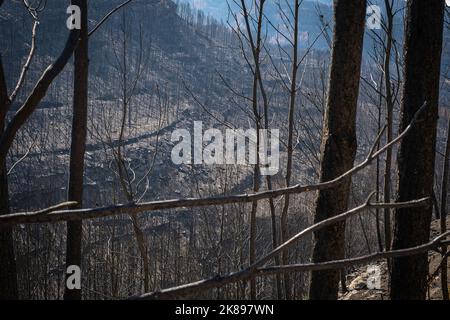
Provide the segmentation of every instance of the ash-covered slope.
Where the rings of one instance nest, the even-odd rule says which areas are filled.
[[[155,75],[162,80],[173,81],[165,78],[173,71],[175,65],[183,66],[183,73],[192,75],[200,86],[204,77],[196,76],[197,70],[206,75],[207,68],[214,70],[215,66],[211,64],[216,60],[215,56],[217,52],[214,48],[216,44],[214,38],[216,34],[223,34],[218,26],[201,28],[192,25],[180,18],[177,14],[177,7],[175,3],[169,0],[134,0],[124,9],[118,12],[90,38],[91,77],[109,79],[110,67],[115,58],[114,49],[118,42],[122,41],[125,33],[128,48],[136,54],[138,50],[142,50],[146,55],[161,56],[152,68],[162,71]],[[32,19],[23,6],[21,1],[8,1],[0,8],[0,48],[8,79],[8,84],[12,86],[20,71],[24,59],[28,53],[31,40]],[[40,22],[37,33],[37,50],[31,72],[31,79],[38,77],[43,68],[57,56],[63,47],[68,33],[66,25],[68,1],[54,0],[48,0],[47,5],[40,15]],[[92,29],[103,16],[122,1],[97,0],[89,2],[89,24]]]

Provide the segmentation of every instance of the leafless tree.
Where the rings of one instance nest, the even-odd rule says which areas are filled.
[[[8,96],[6,85],[3,65],[0,64],[1,97],[2,101],[0,119],[2,129],[3,128],[0,140],[0,164],[3,169],[0,175],[1,180],[1,200],[3,212],[9,213],[9,198],[6,163],[7,154],[17,133],[26,122],[44,97],[50,85],[61,72],[69,60],[76,47],[79,35],[79,31],[75,29],[71,31],[63,51],[53,64],[49,65],[40,78],[26,100],[8,124],[6,124],[6,115],[19,90],[22,86],[33,56],[35,47],[34,42],[37,23],[36,21],[33,28],[31,51],[26,62],[22,69],[22,72],[16,87],[12,94]],[[10,229],[4,229],[1,233],[5,241],[1,241],[0,250],[2,257],[1,261],[5,264],[0,280],[5,281],[1,286],[9,289],[1,292],[5,294],[5,298],[13,298],[17,296],[17,277],[15,269],[14,255],[12,239],[12,233]],[[25,2],[30,13],[36,19],[36,14],[40,9],[31,7]]]
[[[89,62],[88,53],[88,6],[86,0],[81,0],[73,3],[81,8],[81,23],[80,38],[74,56],[74,78],[73,111],[72,132],[70,166],[70,173],[68,195],[68,200],[76,202],[75,208],[82,208],[83,203],[84,163],[85,150],[86,148],[87,124],[88,92],[88,66]],[[67,235],[66,266],[76,265],[81,267],[82,253],[82,221],[72,221],[67,224]],[[72,290],[66,287],[64,298],[67,300],[81,300],[81,290],[74,289]]]
[[[349,2],[337,0],[334,4],[335,25],[328,93],[328,99],[324,122],[322,146],[321,151],[321,181],[326,181],[334,178],[352,167],[355,158],[357,145],[356,138],[356,113],[358,101],[360,73],[366,8],[366,1]],[[344,246],[345,224],[341,223],[315,233],[315,245],[313,255],[314,263],[344,258]],[[319,192],[316,204],[315,221],[319,222],[347,209],[351,180],[348,179],[336,188]],[[337,269],[330,271],[318,271],[312,273],[310,299],[337,299],[340,273]]]

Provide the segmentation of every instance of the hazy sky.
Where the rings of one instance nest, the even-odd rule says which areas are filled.
[[[200,9],[213,16],[217,19],[226,19],[228,12],[227,0],[180,0],[190,2],[195,8]],[[312,1],[317,1],[330,4],[333,0],[309,0]],[[229,1],[232,3],[232,0]]]

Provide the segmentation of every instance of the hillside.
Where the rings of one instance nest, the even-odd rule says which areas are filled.
[[[386,261],[369,261],[382,271],[382,289],[368,290],[368,264],[340,270],[343,258],[362,257],[394,248],[410,248],[439,236],[439,222],[428,219],[446,209],[450,127],[447,123],[449,114],[450,10],[444,20],[440,3],[411,0],[408,15],[400,2],[395,2],[396,15],[391,39],[385,30],[370,31],[364,24],[367,8],[364,1],[335,0],[336,15],[330,1],[276,1],[248,0],[250,10],[231,19],[226,1],[133,0],[111,14],[98,30],[96,25],[123,0],[75,0],[87,14],[88,30],[97,30],[86,39],[66,27],[68,0],[35,1],[41,8],[27,11],[22,0],[0,1],[0,120],[5,125],[0,140],[0,225],[0,263],[0,296],[34,300],[82,299],[173,298],[232,300],[374,299],[385,300],[388,296],[439,299],[438,275],[425,284],[426,265],[433,271],[439,263],[439,256],[430,250],[444,245],[438,241],[422,248],[421,254],[407,255],[394,259],[397,278],[388,276]],[[34,19],[38,19],[35,50],[29,69],[23,67],[32,43],[31,32]],[[68,268],[76,266],[83,271],[78,284],[70,289]],[[26,73],[14,104],[10,95],[23,69]],[[64,63],[55,61],[69,40]],[[413,274],[418,281],[410,284],[404,274]],[[285,4],[298,3],[298,14]],[[338,292],[345,280],[349,293]],[[411,28],[402,30],[407,18]]]

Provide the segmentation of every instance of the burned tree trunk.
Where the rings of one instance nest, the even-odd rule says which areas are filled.
[[[403,96],[401,108],[401,119],[400,130],[405,129],[421,106],[427,103],[426,110],[412,132],[402,142],[398,156],[398,201],[406,201],[423,197],[432,197],[434,179],[436,132],[438,113],[440,70],[443,30],[444,1],[438,0],[412,0],[408,1],[405,37],[405,62]],[[418,255],[394,259],[392,266],[391,287],[391,298],[395,300],[403,299],[412,300],[421,300],[426,299],[428,267],[428,256],[426,252]],[[430,227],[432,216],[432,207],[425,209],[399,209],[395,211],[395,221],[393,245],[394,250],[417,246],[428,242],[430,237]]]
[[[321,152],[321,168],[320,181],[328,181],[333,179],[352,168],[357,148],[356,133],[356,116],[359,88],[366,6],[366,0],[354,1],[334,0],[334,11],[335,23],[328,97],[324,122]],[[345,223],[340,223],[315,233],[315,243],[313,255],[313,262],[344,259]],[[316,202],[315,221],[318,222],[346,211],[351,179],[347,179],[344,183],[337,187],[319,192]],[[330,271],[317,271],[312,273],[310,292],[310,299],[337,299],[340,273],[339,269]]]
[[[18,298],[16,265],[14,252],[12,227],[0,227],[0,300],[10,300]],[[5,215],[10,213],[8,183],[6,161],[0,161],[0,215]],[[7,88],[1,56],[0,57],[0,133],[3,133],[5,125],[5,118],[10,103]]]
[[[393,2],[385,0],[385,5],[387,20],[385,53],[383,70],[385,82],[386,106],[387,139],[388,144],[393,140],[393,123],[394,101],[395,97],[393,93],[393,89],[391,75],[391,59],[394,41],[393,36],[394,21]],[[384,203],[391,203],[391,189],[392,159],[392,149],[388,149],[386,153],[385,169],[384,176]],[[390,250],[392,239],[391,232],[391,210],[387,208],[384,211],[384,223],[385,245],[386,251]]]
[[[73,209],[82,209],[83,197],[84,158],[85,156],[87,129],[88,84],[88,34],[87,11],[87,0],[79,0],[74,3],[80,6],[81,12],[81,30],[79,42],[74,54],[75,59],[74,78],[73,113],[72,130],[71,152],[70,161],[70,172],[68,196],[68,201],[74,201],[78,203]],[[67,223],[67,238],[66,261],[66,266],[76,265],[81,268],[82,240],[82,221],[72,221]],[[81,290],[69,290],[66,285],[64,297],[67,300],[81,300]]]
[[[442,168],[441,195],[440,218],[440,222],[441,234],[445,234],[447,230],[448,203],[447,199],[448,195],[448,183],[449,179],[450,159],[450,118],[448,122],[447,132],[447,136],[445,152]],[[442,249],[442,258],[443,258],[441,266],[441,288],[442,292],[443,300],[449,300],[448,276],[448,265],[447,248],[445,245]]]

